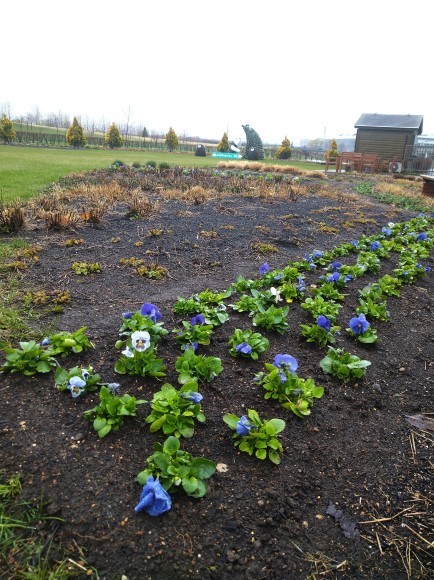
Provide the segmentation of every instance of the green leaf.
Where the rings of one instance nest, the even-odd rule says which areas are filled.
[[[275,464],[278,465],[282,462],[281,461],[279,454],[275,451],[268,450],[268,456],[270,460],[271,461]]]
[[[107,424],[102,429],[98,430],[98,435],[101,439],[102,438],[108,434],[111,430],[113,425]]]
[[[36,367],[37,372],[44,373],[45,373],[49,372],[52,368],[52,366],[48,363],[45,361],[41,360],[37,362]]]
[[[271,426],[274,432],[269,434],[276,434],[282,432],[285,428],[286,424],[285,421],[275,418],[277,419],[271,419],[271,420],[267,422],[267,426]]]
[[[151,432],[155,432],[162,428],[162,427],[166,421],[166,415],[164,414],[153,422],[150,426],[150,430]]]
[[[223,421],[232,429],[236,429],[237,424],[239,420],[239,417],[233,414],[227,414],[223,416]]]
[[[266,459],[267,455],[267,453],[265,449],[257,449],[255,453],[256,457],[261,460],[262,460]]]
[[[166,440],[163,445],[163,452],[169,454],[169,455],[173,455],[179,450],[180,446],[180,444],[179,439],[173,436],[169,436]]]
[[[104,418],[96,417],[93,423],[93,428],[97,431],[98,431],[104,427],[107,424],[107,420]]]
[[[182,485],[186,493],[189,495],[194,492],[195,492],[198,487],[198,480],[194,477],[189,477],[191,478],[186,478],[182,479]]]
[[[216,464],[213,461],[200,457],[192,460],[191,465],[191,469],[192,471],[198,479],[207,479],[212,476],[215,472],[216,468]]]

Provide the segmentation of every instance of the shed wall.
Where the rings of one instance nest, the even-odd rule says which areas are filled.
[[[414,144],[416,135],[415,130],[398,130],[380,129],[358,128],[355,146],[355,152],[364,153],[375,153],[385,160],[395,159],[401,161],[405,161],[406,146]]]

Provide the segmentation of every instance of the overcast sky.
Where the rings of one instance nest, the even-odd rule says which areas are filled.
[[[265,142],[280,143],[285,136],[297,144],[300,138],[332,137],[354,132],[354,124],[362,113],[424,115],[424,133],[434,133],[434,100],[432,90],[432,47],[434,12],[434,0],[416,0],[406,3],[389,0],[299,0],[57,0],[6,0],[1,8],[2,30],[0,36],[0,104],[9,103],[12,116],[23,115],[37,106],[44,113],[62,111],[72,116],[122,124],[130,113],[130,122],[166,133],[171,125],[176,133],[219,139],[228,129],[230,139],[245,138],[241,124],[250,124]]]

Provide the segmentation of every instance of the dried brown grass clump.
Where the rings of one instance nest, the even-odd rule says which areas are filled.
[[[92,184],[81,183],[69,190],[70,195],[76,198],[83,198],[87,200],[100,202],[104,200],[106,204],[125,200],[130,194],[126,188],[121,186],[118,181],[113,180],[108,183]]]
[[[377,180],[375,187],[376,192],[388,194],[396,196],[403,196],[420,201],[423,199],[423,203],[428,207],[434,207],[434,199],[427,196],[422,196],[421,191],[421,181],[417,179],[418,180],[401,179],[396,181],[394,177],[384,177]]]
[[[150,200],[139,188],[130,194],[127,215],[128,217],[143,218],[149,217],[153,213],[159,210],[159,204]]]
[[[25,229],[25,211],[22,203],[18,200],[7,203],[4,203],[0,198],[0,231],[6,233],[13,233]]]
[[[69,229],[75,229],[78,225],[82,219],[80,215],[76,211],[72,211],[68,208],[61,208],[56,211],[50,211],[40,212],[37,217],[44,219],[47,229],[59,231]]]

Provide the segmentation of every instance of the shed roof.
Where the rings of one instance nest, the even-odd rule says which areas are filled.
[[[417,130],[420,135],[423,129],[423,115],[409,115],[411,114],[404,115],[378,114],[374,114],[362,114],[356,123],[354,128],[360,128],[364,127],[375,128],[402,129],[410,129]]]

